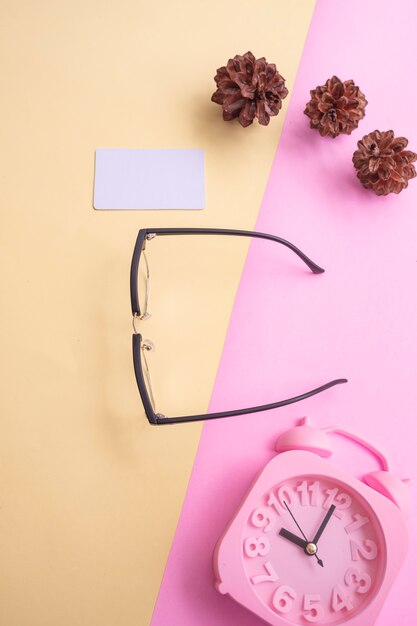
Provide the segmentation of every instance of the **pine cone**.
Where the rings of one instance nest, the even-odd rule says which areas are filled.
[[[409,141],[403,137],[395,138],[392,130],[381,132],[377,130],[363,137],[358,143],[358,149],[354,152],[352,160],[357,171],[357,175],[363,186],[372,190],[378,195],[386,195],[390,193],[399,193],[408,186],[408,180],[416,176],[416,170],[412,163],[417,160],[417,154],[405,149]]]
[[[324,86],[316,86],[316,89],[310,91],[311,99],[307,104],[304,112],[310,119],[310,127],[319,131],[322,136],[329,136],[333,138],[337,137],[341,133],[350,135],[353,129],[357,128],[359,121],[365,116],[365,108],[368,103],[364,95],[352,80],[342,82],[338,77],[334,76],[327,80]]]
[[[211,100],[223,106],[223,120],[228,121],[237,118],[243,127],[249,126],[256,117],[261,125],[268,125],[271,117],[277,115],[282,105],[282,100],[289,94],[285,86],[285,80],[278,72],[275,64],[269,64],[264,57],[257,60],[251,52],[247,52],[243,56],[237,55],[228,61],[227,66],[219,68],[214,79],[217,85],[217,89],[213,94]]]

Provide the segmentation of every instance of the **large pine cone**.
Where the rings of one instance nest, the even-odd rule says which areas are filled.
[[[364,95],[351,79],[343,82],[338,77],[334,76],[326,81],[325,85],[316,87],[316,89],[310,91],[311,99],[307,104],[304,112],[310,119],[310,127],[319,131],[322,136],[329,136],[334,138],[341,134],[351,134],[352,130],[358,127],[358,123],[365,116],[365,108],[368,103]]]
[[[270,117],[277,115],[282,106],[282,100],[289,94],[285,86],[285,80],[278,72],[275,64],[269,64],[264,57],[257,59],[250,51],[241,56],[237,55],[228,61],[227,66],[219,68],[214,79],[217,85],[217,89],[213,94],[211,100],[223,106],[223,118],[226,122],[238,117],[241,125],[245,127],[250,125],[256,117],[261,125],[269,125]]]
[[[386,195],[390,193],[399,193],[408,186],[408,180],[416,176],[416,170],[412,163],[417,160],[417,154],[405,149],[409,141],[403,137],[395,138],[392,130],[381,132],[377,130],[363,137],[358,143],[358,149],[354,152],[352,160],[357,171],[357,175],[364,187],[371,189],[378,195]]]

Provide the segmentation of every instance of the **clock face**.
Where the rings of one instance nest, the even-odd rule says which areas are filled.
[[[274,614],[293,624],[336,624],[345,622],[363,610],[376,594],[383,578],[386,565],[385,543],[379,521],[366,500],[346,484],[326,476],[302,475],[278,484],[269,490],[254,504],[243,528],[242,545],[244,569],[252,589],[262,603]]]

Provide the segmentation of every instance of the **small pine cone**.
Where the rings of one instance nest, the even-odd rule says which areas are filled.
[[[320,135],[334,138],[343,133],[350,135],[353,129],[357,128],[359,121],[365,116],[365,108],[368,103],[364,95],[352,80],[342,82],[338,77],[334,76],[326,81],[325,85],[316,87],[316,89],[310,91],[311,99],[307,104],[304,112],[310,119],[310,127],[319,131]]]
[[[358,149],[354,152],[352,160],[359,179],[364,187],[371,189],[378,195],[387,195],[391,193],[399,193],[408,186],[408,180],[416,176],[416,168],[411,164],[417,160],[417,154],[405,149],[409,141],[403,137],[395,138],[392,130],[381,132],[376,130],[363,137],[358,143]]]
[[[269,125],[270,117],[277,115],[282,106],[282,100],[289,94],[285,86],[285,80],[278,72],[275,64],[268,63],[264,57],[258,59],[249,51],[242,56],[238,55],[228,61],[226,67],[219,68],[214,79],[217,85],[217,89],[213,94],[211,100],[216,103],[221,105],[223,109],[223,120],[228,121],[237,118],[243,127],[249,126],[256,117],[261,125]]]

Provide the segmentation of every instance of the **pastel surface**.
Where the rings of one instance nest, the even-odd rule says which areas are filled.
[[[266,0],[257,12],[252,1],[241,0],[238,12],[234,3],[194,1],[94,0],[19,2],[4,0],[0,7],[0,54],[4,94],[0,122],[3,220],[0,253],[2,295],[1,396],[0,623],[9,626],[145,626],[149,624],[199,440],[202,425],[158,430],[147,424],[136,386],[132,365],[129,271],[135,238],[140,227],[211,226],[250,229],[254,225],[287,108],[265,129],[255,125],[248,129],[222,122],[220,107],[210,102],[216,69],[235,54],[251,50],[277,62],[291,90],[315,1]],[[207,202],[205,211],[135,212],[93,211],[94,150],[99,146],[153,149],[201,147],[206,155]],[[156,379],[173,373],[172,363],[192,358],[197,340],[204,359],[201,374],[207,381],[206,388],[194,388],[194,399],[207,408],[244,259],[245,251],[221,266],[212,258],[210,267],[216,275],[227,272],[232,284],[231,292],[218,280],[215,305],[199,317],[177,315],[178,310],[194,311],[194,290],[182,291],[181,300],[173,294],[167,315],[157,299],[153,299],[154,313],[146,332],[160,331],[159,355],[167,345],[175,356],[153,372]],[[177,335],[187,339],[178,351]]]
[[[307,413],[318,426],[336,424],[372,440],[391,459],[391,467],[401,478],[417,478],[417,460],[415,455],[417,388],[414,375],[417,370],[416,278],[417,266],[417,180],[410,181],[409,188],[400,195],[381,198],[360,187],[350,160],[358,139],[377,128],[408,137],[410,149],[417,149],[417,92],[412,80],[417,49],[414,27],[417,19],[417,6],[410,0],[398,4],[393,0],[385,2],[355,0],[348,5],[328,0],[320,0],[316,7],[284,129],[258,219],[257,229],[287,237],[326,269],[325,275],[313,276],[288,254],[257,244],[251,247],[240,285],[210,406],[247,404],[260,397],[266,401],[305,390],[333,377],[346,376],[350,383],[299,404],[267,413],[205,424],[189,487],[151,626],[236,626],[262,625],[258,619],[213,589],[212,549],[257,472],[272,456],[277,435]],[[310,90],[334,74],[345,80],[353,78],[369,100],[365,118],[354,134],[333,140],[320,137],[309,125],[303,111]],[[377,626],[412,622],[417,611],[414,577],[416,561],[416,508],[414,503],[410,524],[412,542],[409,557],[378,619]],[[337,440],[334,461],[359,476],[378,467],[375,459]]]

